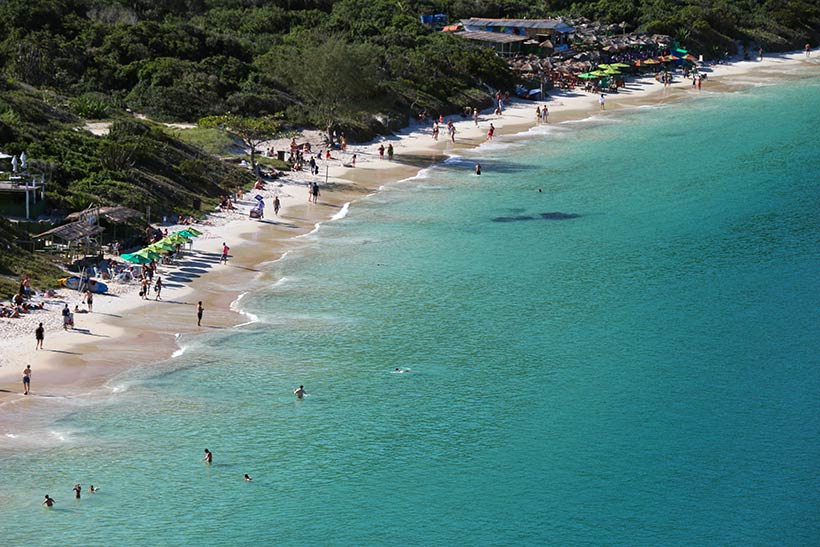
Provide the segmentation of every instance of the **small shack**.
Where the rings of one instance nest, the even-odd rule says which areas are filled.
[[[36,240],[42,241],[44,245],[44,250],[62,253],[70,263],[76,255],[81,253],[85,255],[98,253],[100,246],[97,236],[104,232],[104,228],[95,223],[81,220],[62,225],[32,237]]]
[[[484,46],[493,48],[500,56],[506,57],[515,55],[521,52],[522,44],[530,39],[526,36],[484,31],[464,31],[454,33],[454,35],[466,39],[477,42]]]

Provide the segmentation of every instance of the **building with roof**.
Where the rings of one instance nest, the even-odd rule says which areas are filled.
[[[509,56],[521,52],[524,45],[531,45],[545,48],[548,43],[550,49],[564,49],[568,47],[570,35],[575,29],[562,19],[509,19],[472,18],[460,20],[463,31],[455,33],[459,37],[479,42],[496,50],[500,55]]]

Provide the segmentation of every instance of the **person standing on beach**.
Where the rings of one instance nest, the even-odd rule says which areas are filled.
[[[392,143],[389,143],[387,149],[388,160],[391,161],[393,160],[394,150]]]
[[[548,123],[548,120],[549,112],[548,108],[545,104],[542,111],[542,117],[543,123]]]
[[[24,391],[24,395],[30,394],[30,389],[31,375],[32,371],[30,365],[27,365],[23,372],[23,377],[22,379]]]
[[[93,312],[93,293],[89,290],[87,290],[86,293],[86,298],[85,298],[89,313]]]
[[[312,203],[316,204],[320,193],[319,186],[317,182],[313,182],[311,188],[311,193]]]
[[[277,194],[274,198],[273,205],[275,215],[278,216],[278,213],[280,209],[281,205],[278,195]]]
[[[201,322],[203,315],[204,309],[202,301],[199,301],[197,307],[197,326],[201,326]]]
[[[200,460],[211,465],[213,457],[212,454],[210,450],[206,448],[205,450],[204,448],[205,456]]]
[[[380,160],[384,160],[384,156],[385,148],[383,144],[380,144],[379,148],[378,146],[378,151]]]
[[[600,109],[601,110],[605,110],[605,95],[603,94],[601,94],[599,99]]]
[[[476,108],[473,108],[473,117],[474,123],[477,128],[478,125],[478,112]]]
[[[68,303],[66,303],[62,311],[64,330],[68,331],[68,327],[70,322],[71,311],[70,311]]]
[[[763,57],[764,57],[763,53],[763,49],[764,48],[760,47],[758,53],[759,61],[763,61]]]
[[[495,129],[493,124],[491,122],[487,133],[487,139],[485,140],[489,141],[493,139],[494,131]]]
[[[53,507],[55,500],[52,498],[47,494],[46,494],[43,503],[42,501],[42,505],[46,505],[48,508]]]
[[[699,92],[701,90],[702,82],[703,78],[702,77],[698,77],[697,82],[697,88]]]
[[[542,122],[542,112],[540,106],[537,106],[535,113],[536,123],[539,124]]]
[[[158,277],[156,283],[154,287],[154,290],[156,293],[155,301],[161,300],[161,292],[163,287],[161,279],[161,277]]]
[[[41,321],[35,331],[36,345],[36,350],[40,350],[43,349],[44,335],[44,329],[43,324]]]
[[[223,246],[221,259],[220,260],[223,264],[227,264],[228,255],[229,251],[229,247],[227,246],[225,242],[223,242]]]
[[[806,43],[805,50],[805,55],[807,59],[810,58],[811,54],[811,47],[810,43]]]

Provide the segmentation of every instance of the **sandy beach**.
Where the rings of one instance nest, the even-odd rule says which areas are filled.
[[[630,108],[695,98],[700,94],[731,92],[757,85],[773,85],[780,79],[800,76],[807,64],[820,64],[816,51],[808,61],[802,52],[767,56],[761,61],[745,61],[711,66],[701,91],[679,75],[668,88],[649,77],[633,79],[619,93],[606,95],[606,111],[601,111],[596,93],[552,91],[546,101],[515,101],[499,116],[483,111],[478,122],[458,116],[450,117],[456,127],[455,142],[451,142],[443,126],[438,142],[432,139],[429,124],[414,124],[397,134],[362,145],[349,145],[345,152],[334,152],[334,159],[321,161],[319,177],[296,171],[266,184],[265,190],[249,192],[232,213],[211,212],[206,223],[194,225],[203,233],[177,264],[160,266],[158,272],[166,285],[161,300],[144,300],[138,295],[139,283],[110,283],[110,293],[95,296],[93,313],[76,314],[74,330],[63,331],[60,311],[66,302],[72,308],[82,300],[78,293],[64,289],[45,301],[45,308],[18,319],[0,319],[0,434],[14,434],[31,418],[46,413],[53,397],[92,399],[98,394],[112,394],[112,378],[135,366],[146,366],[168,359],[178,349],[177,338],[215,329],[229,328],[249,321],[237,303],[241,294],[276,281],[261,264],[276,260],[289,250],[306,244],[299,236],[314,230],[318,224],[342,217],[348,206],[388,183],[413,177],[419,170],[461,150],[477,147],[486,141],[489,124],[494,124],[496,139],[516,138],[535,125],[535,106],[549,106],[551,125]],[[264,220],[249,220],[248,213],[256,193],[263,194],[267,205]],[[317,179],[322,190],[317,205],[307,202],[307,183]],[[22,370],[29,364],[33,369],[31,395],[22,395]],[[35,351],[34,329],[40,321],[46,326],[44,350]],[[394,145],[395,160],[380,159],[377,150],[380,143]],[[196,325],[196,304],[202,300],[205,310],[201,328]],[[287,149],[289,138],[267,143],[263,148]],[[231,248],[228,264],[219,264],[223,241]],[[318,131],[305,134],[316,150],[321,149]],[[282,206],[278,216],[273,215],[273,196],[279,196]],[[355,167],[349,167],[353,154],[357,156]],[[184,227],[162,226],[170,232]]]

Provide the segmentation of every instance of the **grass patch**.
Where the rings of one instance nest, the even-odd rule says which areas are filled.
[[[197,147],[210,154],[218,156],[225,156],[236,155],[238,150],[238,144],[223,131],[218,128],[200,128],[200,127],[185,129],[170,128],[165,125],[165,130],[172,136],[183,142]]]

